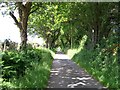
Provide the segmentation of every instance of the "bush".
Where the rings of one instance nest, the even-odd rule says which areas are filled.
[[[2,76],[3,82],[2,84],[3,88],[36,88],[40,87],[38,88],[43,88],[47,85],[47,81],[49,77],[50,73],[50,69],[52,64],[52,59],[53,59],[50,52],[46,49],[47,50],[43,49],[31,49],[27,50],[27,53],[26,53],[22,51],[21,52],[15,51],[10,52],[8,51],[4,52],[2,59],[3,63],[2,70]]]
[[[16,51],[13,52],[12,50],[12,52],[8,51],[7,51],[5,52],[4,53],[2,57],[3,64],[2,69],[2,77],[4,80],[5,81],[9,81],[9,79],[14,77],[15,78],[19,78],[19,77],[24,75],[25,74],[25,70],[29,65],[29,61],[26,60],[26,56],[25,58],[23,53],[20,53]]]
[[[46,88],[50,74],[50,71],[52,63],[52,59],[53,59],[50,54],[51,53],[44,53],[46,52],[42,53],[42,57],[41,62],[38,63],[33,61],[32,63],[31,61],[31,64],[33,68],[31,69],[28,68],[26,71],[26,75],[24,77],[20,78],[17,80],[16,79],[12,81],[13,84],[17,86],[19,87],[17,88],[42,88],[40,89],[45,88]]]

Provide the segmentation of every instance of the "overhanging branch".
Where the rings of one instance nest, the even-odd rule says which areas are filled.
[[[10,15],[13,19],[18,26],[19,21],[18,23],[18,21],[14,15],[10,12],[9,13]]]
[[[10,12],[9,13],[11,17],[12,17],[15,22],[15,23],[19,28],[20,30],[23,29],[21,23],[19,22],[18,21],[14,15]]]

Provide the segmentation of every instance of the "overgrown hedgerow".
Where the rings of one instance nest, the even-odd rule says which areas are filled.
[[[99,52],[98,55],[94,55],[96,54],[96,51],[92,51],[92,54],[91,51],[83,50],[82,51],[74,56],[73,59],[77,64],[84,68],[90,73],[94,76],[102,83],[103,83],[103,85],[108,87],[109,88],[118,88],[118,75],[119,77],[118,72],[117,70],[118,70],[117,56],[108,56],[107,53]]]
[[[2,65],[2,78],[0,79],[2,82],[1,86],[4,88],[45,88],[47,85],[48,80],[50,75],[50,71],[52,63],[53,58],[49,50],[45,49],[29,49],[27,52],[27,53],[15,51],[7,51],[2,54],[2,61],[1,59]]]
[[[118,58],[117,51],[118,47],[115,47],[116,41],[115,43],[116,38],[115,36],[111,36],[106,40],[102,40],[102,41],[101,45],[97,47],[97,48],[93,50],[89,50],[85,49],[85,47],[80,51],[73,56],[72,60],[73,60],[79,65],[84,68],[92,75],[98,80],[105,86],[109,88],[111,90],[113,89],[111,88],[118,90],[116,89],[120,89],[119,84],[119,82],[120,80],[118,79],[119,75],[118,71],[119,67],[118,62]]]

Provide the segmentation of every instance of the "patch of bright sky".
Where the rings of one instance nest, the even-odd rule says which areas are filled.
[[[19,29],[15,24],[13,19],[8,15],[7,15],[3,17],[3,16],[0,12],[0,41],[2,41],[2,43],[5,39],[9,39],[18,43],[20,43],[21,42]],[[33,37],[32,36],[28,36],[28,41],[35,43],[38,43],[42,45],[44,42],[42,38],[38,38],[37,36]],[[15,15],[16,16],[18,16],[16,12]]]

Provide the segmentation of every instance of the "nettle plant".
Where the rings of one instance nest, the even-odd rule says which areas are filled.
[[[18,78],[26,74],[25,73],[26,68],[30,66],[30,64],[28,63],[30,63],[27,59],[27,54],[25,57],[25,53],[21,52],[13,51],[15,52],[11,51],[13,52],[7,51],[5,51],[2,57],[3,64],[2,62],[3,66],[2,64],[2,77],[4,80],[5,81],[9,81],[10,78]]]

